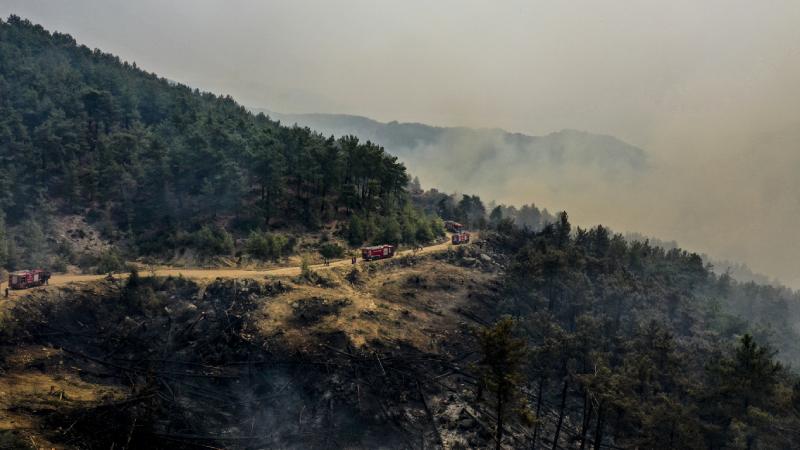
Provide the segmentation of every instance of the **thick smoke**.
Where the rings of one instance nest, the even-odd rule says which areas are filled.
[[[401,158],[413,174],[419,177],[423,185],[451,192],[477,193],[484,199],[515,205],[533,203],[554,210],[567,209],[573,221],[585,227],[600,223],[619,231],[638,232],[678,242],[690,250],[708,254],[712,260],[744,261],[755,270],[795,287],[800,287],[800,271],[796,265],[800,244],[788,231],[800,227],[800,179],[795,175],[800,168],[800,152],[790,151],[800,145],[800,132],[788,130],[751,136],[745,131],[735,136],[696,131],[693,136],[705,136],[703,141],[677,146],[674,151],[646,151],[611,137],[569,130],[536,137],[489,129],[445,128],[393,122],[386,124],[355,116],[312,114],[286,115],[266,112],[287,124],[297,124],[338,136],[352,134],[379,143]],[[707,148],[725,149],[716,151],[703,151]]]
[[[406,156],[405,160],[412,172],[419,175],[423,184],[466,192],[471,191],[500,202],[519,205],[533,201],[554,210],[566,209],[579,225],[602,223],[620,231],[637,231],[667,239],[675,239],[687,248],[711,255],[715,258],[747,262],[755,271],[764,273],[796,288],[800,288],[800,241],[794,237],[794,230],[800,229],[800,137],[791,133],[767,134],[754,141],[728,144],[728,152],[711,155],[650,157],[643,168],[624,163],[608,166],[585,162],[579,156],[569,155],[558,161],[522,161],[513,157],[514,149],[504,148],[497,140],[490,145],[496,150],[497,157],[488,156],[484,142],[448,142],[416,151],[421,157]]]

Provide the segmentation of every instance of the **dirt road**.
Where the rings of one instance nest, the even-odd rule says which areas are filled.
[[[164,277],[169,276],[178,276],[198,280],[207,280],[219,278],[262,278],[266,276],[295,276],[300,274],[300,266],[258,270],[259,269],[195,268],[174,268],[158,269],[154,271],[156,276]],[[53,274],[49,281],[50,286],[64,285],[69,283],[97,281],[104,279],[107,275],[61,274]],[[449,240],[443,243],[427,246],[417,251],[417,254],[425,254],[445,251],[452,245]],[[311,269],[318,270],[352,265],[350,259],[330,261],[329,265],[319,264],[310,266]],[[11,297],[22,295],[30,290],[13,291],[9,292]],[[396,256],[410,255],[415,252],[411,250],[404,250],[396,254]],[[7,279],[0,283],[0,296],[3,293],[7,284]],[[128,274],[119,274],[114,277],[125,278]],[[477,238],[477,233],[473,233],[473,240]]]

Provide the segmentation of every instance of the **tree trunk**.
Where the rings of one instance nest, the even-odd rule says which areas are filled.
[[[545,377],[541,377],[539,380],[538,393],[537,399],[536,414],[536,423],[534,428],[534,432],[532,445],[532,449],[535,450],[537,443],[538,439],[538,435],[540,424],[541,409],[543,401],[542,402],[543,390],[545,381]]]
[[[565,379],[562,391],[561,401],[558,420],[554,437],[552,450],[557,450],[558,446],[559,437],[563,421],[565,407],[568,389],[568,378]]]
[[[580,450],[585,449],[586,445],[586,439],[589,426],[591,422],[593,411],[593,404],[589,395],[587,391],[584,398],[584,416],[581,431],[580,439],[581,443],[580,446]]]
[[[496,440],[496,450],[501,450],[501,445],[503,434],[503,424],[504,408],[505,406],[503,400],[503,387],[498,385],[498,389],[496,397],[497,401],[497,406],[496,413],[497,417]]]
[[[604,406],[602,402],[601,402],[598,408],[598,412],[597,425],[595,435],[594,450],[600,450],[603,438],[604,416]]]

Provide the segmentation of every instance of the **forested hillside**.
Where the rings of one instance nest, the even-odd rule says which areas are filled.
[[[354,244],[376,240],[395,242],[427,241],[435,237],[430,218],[421,216],[409,203],[405,189],[409,178],[403,165],[377,145],[349,136],[335,140],[305,128],[285,127],[261,114],[253,115],[232,100],[170,82],[113,56],[77,44],[68,34],[52,33],[12,15],[0,28],[0,208],[9,228],[38,231],[17,234],[0,253],[0,265],[42,264],[42,246],[52,245],[39,239],[49,231],[51,217],[60,214],[83,214],[113,242],[124,243],[130,254],[164,253],[181,246],[193,247],[205,254],[231,254],[235,236],[297,226],[310,230],[338,219],[358,222],[347,238]]]
[[[525,231],[503,221],[487,238],[490,245],[506,258],[498,313],[516,317],[517,336],[523,339],[529,350],[517,374],[509,352],[491,367],[505,367],[507,381],[523,375],[533,417],[548,415],[542,422],[533,421],[534,436],[579,443],[581,448],[587,448],[586,441],[597,443],[609,438],[620,448],[793,448],[800,434],[800,378],[779,361],[800,364],[800,336],[796,333],[800,296],[785,289],[738,283],[726,275],[716,276],[697,255],[679,249],[665,250],[640,241],[630,243],[603,227],[573,230],[565,214],[539,232]],[[513,339],[506,337],[501,348],[513,345]],[[514,389],[514,383],[505,382],[504,389]]]

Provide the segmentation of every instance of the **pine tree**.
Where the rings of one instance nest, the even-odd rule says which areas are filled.
[[[480,372],[480,381],[492,395],[493,405],[497,420],[495,434],[496,448],[500,450],[504,431],[504,422],[515,405],[515,401],[518,397],[519,388],[524,379],[522,369],[527,353],[527,347],[525,341],[515,336],[516,330],[516,322],[510,318],[503,318],[490,327],[480,330],[478,334],[478,339],[481,351],[481,359],[478,365]]]

